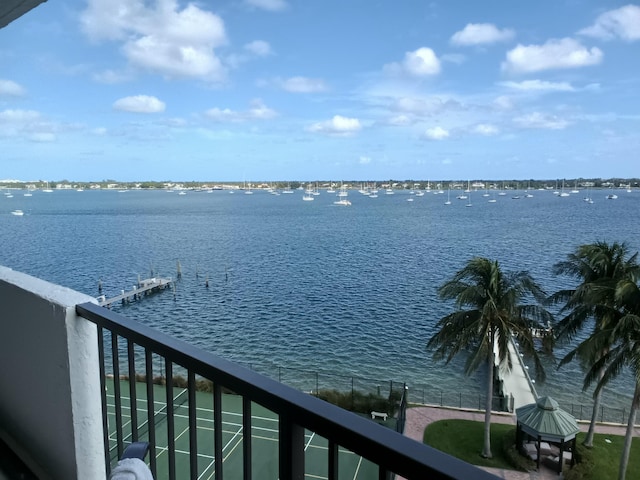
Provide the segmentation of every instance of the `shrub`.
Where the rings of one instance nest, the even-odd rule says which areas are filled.
[[[593,478],[593,473],[596,463],[595,452],[591,449],[586,447],[580,443],[577,443],[574,454],[575,462],[573,468],[569,469],[565,468],[563,471],[564,479],[569,480],[581,480]]]
[[[510,465],[514,468],[521,471],[526,471],[535,470],[537,464],[529,458],[520,453],[516,445],[516,428],[514,427],[505,433],[502,438],[502,442],[501,446],[504,456]]]
[[[371,393],[366,394],[360,391],[346,392],[341,392],[332,388],[331,390],[319,390],[317,396],[321,399],[347,410],[368,415],[371,411],[384,412],[390,416],[394,415],[397,409],[401,394],[395,391],[387,398]]]

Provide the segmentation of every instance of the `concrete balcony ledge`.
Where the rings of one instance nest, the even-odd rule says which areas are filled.
[[[85,302],[96,302],[93,298],[70,289],[0,266],[0,416],[0,431],[4,440],[18,453],[33,472],[41,478],[62,479],[105,479],[105,468],[96,325],[75,315],[75,305]]]

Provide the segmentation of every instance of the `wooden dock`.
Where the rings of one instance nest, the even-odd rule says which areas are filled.
[[[108,308],[113,304],[117,302],[124,304],[141,299],[142,297],[151,293],[165,289],[171,286],[173,282],[171,277],[166,278],[154,277],[139,281],[130,291],[121,290],[121,294],[111,298],[107,298],[103,295],[96,297],[100,306],[104,306]]]

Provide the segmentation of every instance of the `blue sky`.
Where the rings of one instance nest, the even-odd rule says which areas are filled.
[[[444,0],[440,1],[380,0],[246,0],[183,2],[172,0],[49,0],[0,31],[0,178],[60,180],[217,180],[222,181],[439,179],[543,179],[589,177],[638,177],[640,162],[640,4],[609,1],[541,0],[536,2]]]

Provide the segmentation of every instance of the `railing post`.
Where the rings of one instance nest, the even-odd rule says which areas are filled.
[[[118,338],[115,333],[111,332],[113,374],[115,407],[116,425],[117,458],[121,457],[124,449],[123,446],[122,411],[122,398],[121,393],[119,361],[118,342]]]
[[[127,343],[128,362],[129,382],[130,411],[131,419],[131,437],[133,442],[138,442],[138,427],[137,404],[136,379],[136,373],[134,349],[134,343],[128,338]]]
[[[223,476],[223,467],[222,420],[222,399],[221,388],[218,383],[214,383],[213,392],[214,425],[214,452],[215,474],[215,480],[222,480]]]
[[[198,457],[197,434],[197,415],[196,392],[196,387],[195,374],[190,369],[188,372],[188,406],[189,428],[189,446],[190,468],[190,476],[191,480],[198,480]]]
[[[168,452],[168,462],[169,468],[168,475],[170,480],[176,480],[175,443],[174,405],[173,388],[173,375],[172,362],[168,360],[165,363],[165,372],[166,380],[165,384],[166,400],[167,430]]]
[[[243,476],[244,480],[252,480],[252,437],[251,400],[243,395],[242,401],[243,415],[242,414],[243,430]]]
[[[284,413],[279,415],[279,478],[282,480],[304,480],[304,428],[292,422],[292,420]]]
[[[153,353],[147,348],[145,352],[146,382],[147,404],[147,416],[148,438],[150,446],[150,453],[149,457],[150,461],[150,468],[154,477],[157,478],[156,444],[155,415],[155,407],[153,381]]]
[[[106,377],[105,372],[104,334],[104,329],[99,326],[97,330],[98,334],[98,343],[100,383],[101,389],[102,409],[105,453],[105,458],[107,473],[110,474],[111,468],[109,450],[109,445],[107,405]]]
[[[328,450],[328,480],[338,480],[339,477],[338,472],[338,446],[334,441],[329,441]]]

